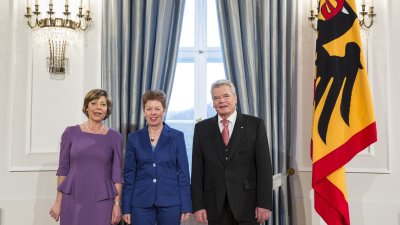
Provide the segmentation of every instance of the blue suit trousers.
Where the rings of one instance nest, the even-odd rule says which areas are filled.
[[[161,225],[180,225],[180,214],[181,208],[180,204],[175,206],[163,207],[154,206],[147,208],[143,208],[133,207],[133,211],[131,214],[131,219],[132,225],[156,225],[154,224]]]

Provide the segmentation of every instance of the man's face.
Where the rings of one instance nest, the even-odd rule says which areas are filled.
[[[213,106],[217,113],[223,118],[228,118],[236,109],[237,99],[237,95],[233,94],[229,86],[225,85],[222,85],[212,90]]]

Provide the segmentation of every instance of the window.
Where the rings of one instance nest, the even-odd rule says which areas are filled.
[[[215,1],[199,0],[187,0],[185,6],[185,11],[175,76],[173,88],[167,113],[166,122],[172,127],[184,132],[189,162],[191,164],[192,145],[194,126],[197,121],[216,115],[212,105],[212,100],[210,92],[210,86],[214,81],[226,78],[225,74],[219,32],[217,14]]]

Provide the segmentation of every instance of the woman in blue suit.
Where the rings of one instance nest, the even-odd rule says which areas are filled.
[[[179,225],[180,222],[188,219],[191,211],[191,203],[190,182],[188,162],[183,133],[170,127],[163,122],[166,111],[166,96],[162,91],[156,90],[149,90],[142,97],[143,110],[147,124],[144,128],[128,135],[124,172],[123,203],[122,207],[123,211],[123,220],[129,224],[140,225]]]

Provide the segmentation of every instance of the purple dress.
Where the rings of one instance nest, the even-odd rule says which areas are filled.
[[[122,172],[122,138],[121,134],[114,130],[110,129],[106,135],[82,132],[80,125],[66,127],[61,139],[61,145],[59,167],[57,172],[57,176],[66,176],[64,182],[59,185],[58,190],[63,193],[61,208],[60,225],[111,225],[111,220],[112,208],[114,204],[114,198],[118,193],[115,187],[114,183],[123,183]]]

